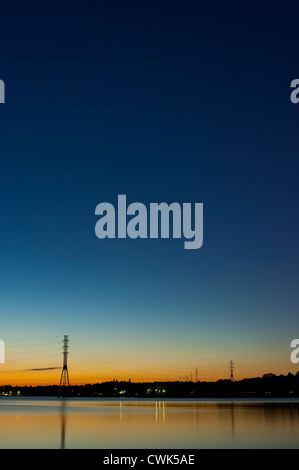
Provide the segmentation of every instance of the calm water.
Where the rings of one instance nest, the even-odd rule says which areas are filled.
[[[170,448],[204,449],[209,448],[299,448],[299,400],[206,400],[148,400],[80,399],[74,398],[65,401],[54,398],[36,398],[0,397],[0,448],[102,448],[106,449],[119,448],[143,448],[147,449]]]

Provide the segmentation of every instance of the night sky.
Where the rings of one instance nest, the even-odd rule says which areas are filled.
[[[61,340],[64,333],[70,336],[70,378],[72,383],[99,382],[116,378],[138,380],[175,380],[192,375],[198,366],[200,381],[229,377],[229,360],[235,361],[235,378],[251,377],[268,373],[295,373],[299,366],[290,362],[290,341],[299,337],[298,304],[298,169],[298,140],[299,106],[290,102],[291,81],[299,77],[298,0],[271,3],[256,1],[245,2],[101,0],[2,2],[0,14],[0,77],[6,84],[6,103],[0,105],[0,216],[0,336],[6,344],[6,364],[0,364],[0,384],[58,383],[60,370],[33,371],[29,369],[61,367]],[[202,203],[204,207],[204,243],[199,250],[185,250],[180,239],[100,239],[95,236],[95,208],[101,201],[117,205],[117,195],[126,193],[128,202]]]

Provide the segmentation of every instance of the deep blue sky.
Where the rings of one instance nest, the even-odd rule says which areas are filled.
[[[273,2],[129,1],[49,1],[9,2],[0,7],[0,77],[6,84],[6,103],[0,106],[1,163],[0,280],[1,337],[13,348],[17,340],[69,333],[72,338],[85,338],[85,346],[92,344],[99,354],[106,346],[120,354],[141,355],[155,364],[182,364],[186,368],[235,359],[241,375],[296,370],[289,360],[291,339],[298,337],[298,140],[299,106],[290,102],[290,82],[299,76],[298,1]],[[99,240],[94,233],[96,204],[105,201],[116,204],[118,194],[126,194],[129,202],[204,202],[204,244],[200,250],[183,250],[183,240]]]

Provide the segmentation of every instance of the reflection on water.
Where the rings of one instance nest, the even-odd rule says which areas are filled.
[[[0,448],[7,448],[149,448],[185,448],[189,449],[204,448],[299,448],[299,400],[262,401],[254,400],[156,400],[73,399],[61,400],[54,398],[40,398],[0,397]]]
[[[65,436],[66,418],[66,403],[64,400],[61,404],[61,449],[64,449],[65,447]]]

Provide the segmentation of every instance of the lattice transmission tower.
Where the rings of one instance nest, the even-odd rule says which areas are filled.
[[[234,378],[233,374],[234,370],[234,365],[232,360],[230,360],[230,374],[231,372],[230,379],[233,383],[234,382]]]
[[[60,382],[59,387],[58,397],[70,397],[71,395],[68,370],[67,361],[68,356],[69,342],[68,335],[64,335],[62,350],[63,358],[63,365],[62,369]]]

